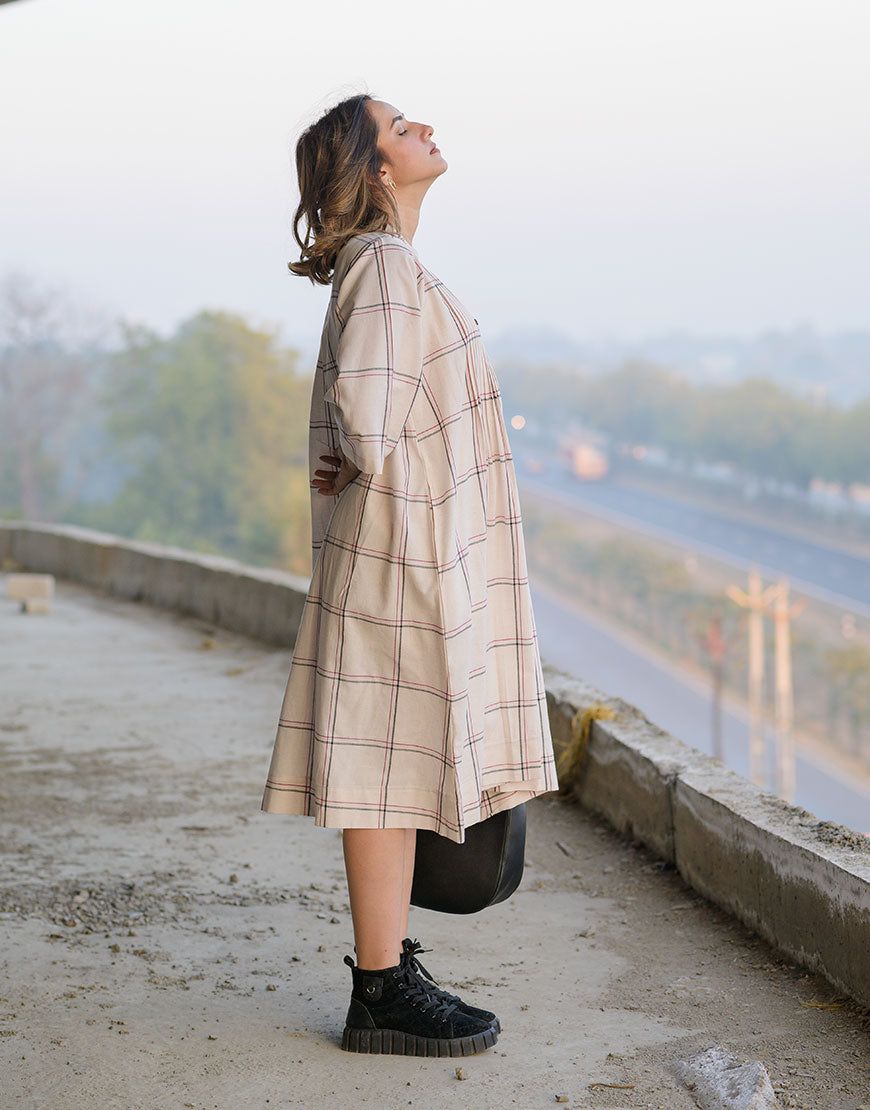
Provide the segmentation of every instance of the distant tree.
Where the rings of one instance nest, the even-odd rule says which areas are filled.
[[[92,402],[92,387],[111,325],[98,315],[77,308],[61,290],[41,286],[31,275],[15,270],[0,278],[0,512],[34,520],[55,519],[75,497],[76,487],[84,481],[91,459],[79,453],[74,461],[75,473],[69,473],[73,459],[62,457],[64,432]],[[61,497],[59,474],[66,467],[68,493]]]
[[[602,377],[590,380],[585,391],[585,418],[589,424],[607,432],[617,442],[633,444],[662,444],[670,439],[674,428],[672,402],[674,396],[686,390],[686,383],[672,371],[640,361],[629,361],[620,368]]]
[[[763,379],[751,378],[732,385],[702,391],[701,404],[694,427],[696,450],[709,460],[730,462],[747,473],[806,485],[814,475],[813,462],[802,454],[801,447],[806,430],[812,419],[812,411],[808,403],[792,395],[775,383]]]
[[[836,438],[837,477],[844,482],[870,484],[870,398],[844,412],[839,421],[838,434]]]
[[[870,753],[870,740],[867,735],[870,722],[870,647],[864,644],[854,643],[845,646],[828,649],[825,654],[829,669],[831,689],[836,692],[836,703],[845,713],[852,751],[855,756],[866,759]]]
[[[275,334],[250,327],[240,316],[225,312],[203,311],[183,323],[168,340],[145,327],[123,324],[124,347],[114,359],[105,394],[108,433],[118,457],[129,473],[115,501],[104,512],[112,527],[130,536],[218,552],[262,563],[280,564],[301,573],[310,572],[309,493],[307,442],[310,380],[296,376],[297,352],[279,346]]]
[[[579,398],[573,402],[588,426],[606,433],[615,443],[652,445],[665,449],[672,458],[691,462],[728,463],[743,473],[806,487],[816,476],[835,481],[870,482],[870,401],[863,402],[846,411],[818,406],[770,380],[756,377],[725,385],[696,387],[671,370],[639,361],[629,361],[610,373],[583,381],[578,388]],[[537,385],[526,403],[532,414],[538,399]],[[564,405],[558,419],[566,421]]]

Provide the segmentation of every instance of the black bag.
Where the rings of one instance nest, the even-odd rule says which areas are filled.
[[[524,869],[526,826],[525,803],[521,803],[467,827],[464,843],[460,844],[430,830],[417,829],[415,863],[410,901],[413,905],[446,913],[464,914],[477,912],[510,896],[520,883]]]

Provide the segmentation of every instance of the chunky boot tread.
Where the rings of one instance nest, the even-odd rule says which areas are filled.
[[[342,1048],[347,1051],[372,1054],[398,1054],[434,1057],[471,1055],[492,1046],[497,1041],[497,1034],[493,1028],[469,1036],[448,1038],[429,1038],[392,1029],[365,1029],[346,1026],[342,1037]]]

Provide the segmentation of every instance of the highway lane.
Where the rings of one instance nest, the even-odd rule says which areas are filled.
[[[743,571],[756,563],[764,577],[774,579],[785,573],[795,590],[842,608],[854,614],[870,618],[870,561],[826,543],[823,537],[814,542],[753,523],[733,519],[716,510],[693,506],[664,495],[635,490],[608,481],[580,482],[555,463],[534,477],[525,472],[521,458],[517,460],[518,477],[525,497],[532,497],[537,493],[560,499],[564,504],[601,515],[634,530],[674,542],[690,550],[706,553]]]
[[[543,583],[533,578],[532,589],[536,625],[543,659],[638,707],[659,727],[698,749],[712,755],[711,701],[709,688],[632,641],[628,635],[596,619],[549,590]],[[820,818],[837,822],[870,835],[870,775],[862,781],[804,747],[796,747],[794,801]],[[749,778],[748,720],[740,708],[726,699],[722,711],[724,762],[740,775]],[[766,738],[765,788],[774,792],[773,737],[769,732]]]

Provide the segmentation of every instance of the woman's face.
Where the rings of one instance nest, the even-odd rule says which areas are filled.
[[[387,102],[373,99],[366,104],[378,127],[378,147],[384,160],[383,178],[392,178],[398,189],[424,182],[429,184],[447,169],[448,164],[432,139],[434,129],[431,125],[407,120],[399,110]]]

